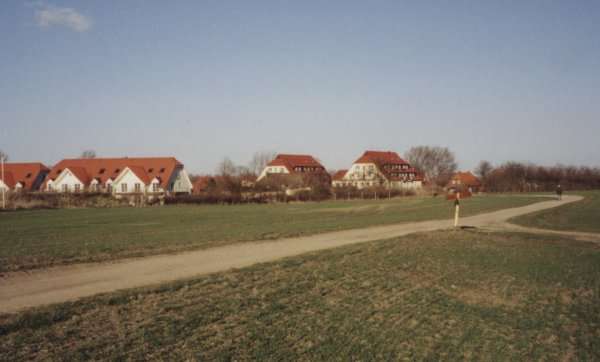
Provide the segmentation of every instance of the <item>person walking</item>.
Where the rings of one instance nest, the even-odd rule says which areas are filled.
[[[561,186],[562,185],[558,184],[556,190],[557,198],[559,201],[562,200],[562,195],[563,191]]]

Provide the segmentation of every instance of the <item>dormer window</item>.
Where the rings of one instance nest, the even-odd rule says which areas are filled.
[[[99,174],[104,174],[105,170],[105,168],[101,168],[99,171]]]
[[[29,172],[26,176],[26,178],[31,178],[32,174],[30,173]]]
[[[151,173],[155,170],[153,168],[149,168],[148,171],[148,173]]]
[[[116,170],[115,168],[115,173],[119,173],[120,171],[120,170],[118,167]]]
[[[164,173],[165,169],[166,168],[161,168],[159,172],[160,173]]]

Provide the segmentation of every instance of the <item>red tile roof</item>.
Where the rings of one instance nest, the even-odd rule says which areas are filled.
[[[353,163],[364,163],[387,164],[409,164],[399,156],[396,152],[388,151],[367,151],[358,159]]]
[[[152,180],[152,179],[148,174],[143,167],[139,166],[127,166],[144,184],[149,185]]]
[[[380,172],[384,174],[387,179],[393,181],[401,181],[405,180],[405,176],[395,176],[395,174],[415,174],[413,180],[422,182],[423,178],[416,169],[410,166],[410,164],[399,156],[396,152],[390,151],[366,151],[360,158],[355,161],[355,163],[372,163],[376,165]],[[389,169],[385,166],[408,166],[408,169]]]
[[[290,173],[294,173],[296,167],[314,167],[318,169],[318,171],[323,171],[325,170],[324,166],[319,163],[315,158],[309,155],[301,155],[283,154],[279,154],[276,158],[269,163],[268,166],[282,166],[287,168]]]
[[[348,171],[349,170],[339,170],[333,174],[332,179],[334,181],[339,181],[343,180],[344,177]]]
[[[53,166],[48,176],[48,179],[55,180],[62,171],[67,168],[73,172],[83,182],[87,185],[93,179],[98,179],[103,185],[109,178],[114,180],[121,172],[124,168],[128,167],[141,178],[146,182],[147,180],[151,181],[155,176],[161,180],[161,187],[166,189],[171,176],[176,169],[184,166],[174,157],[165,157],[163,158],[105,158],[83,159],[65,159]],[[142,176],[138,175],[139,172]],[[83,177],[86,181],[82,180]]]
[[[4,168],[6,181],[5,182],[9,188],[13,188],[20,181],[23,185],[23,190],[28,191],[35,191],[31,188],[37,185],[33,185],[41,173],[46,173],[50,170],[46,166],[40,163],[5,163]]]
[[[453,175],[452,180],[459,181],[461,185],[474,186],[481,186],[481,181],[474,175],[469,171],[465,172],[458,172]]]
[[[12,172],[6,171],[4,171],[4,180],[0,174],[0,180],[2,180],[5,185],[10,189],[12,189],[15,187],[16,183],[12,174]]]

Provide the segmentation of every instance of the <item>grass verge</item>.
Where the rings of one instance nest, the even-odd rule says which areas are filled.
[[[252,360],[342,360],[357,359],[458,360],[599,360],[600,353],[600,246],[564,238],[514,233],[487,233],[476,231],[444,231],[412,235],[397,239],[353,245],[189,280],[86,298],[80,301],[35,309],[21,314],[0,316],[0,359],[27,360],[145,359]]]
[[[415,221],[452,218],[452,203],[439,198],[423,197],[413,197],[388,200],[368,201],[347,201],[293,204],[218,206],[179,206],[136,208],[36,210],[0,214],[0,272],[31,269],[60,264],[101,261],[211,247],[230,243],[291,237],[340,230]],[[465,216],[511,207],[523,206],[541,200],[536,197],[491,195],[464,200],[463,212]]]
[[[559,207],[538,212],[511,219],[510,222],[523,226],[548,229],[570,231],[593,232],[600,233],[600,191],[584,191],[575,193],[584,197],[584,200]]]

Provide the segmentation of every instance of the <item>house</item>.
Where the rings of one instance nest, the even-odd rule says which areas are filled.
[[[130,194],[157,195],[164,194],[191,193],[192,184],[187,173],[184,168],[183,164],[173,157],[155,158],[128,158],[123,158],[65,159],[56,164],[50,171],[44,184],[44,191],[53,192],[105,192],[118,196]]]
[[[327,174],[324,166],[312,156],[306,155],[278,154],[276,158],[269,162],[257,179],[258,182],[270,175],[308,175],[312,174],[317,175]]]
[[[386,151],[366,151],[362,156],[357,159],[349,170],[344,170],[340,171],[334,175],[332,183],[333,187],[354,187],[359,189],[371,187],[382,187],[390,189],[416,189],[422,187],[423,178],[411,165],[400,157],[396,152]]]
[[[8,191],[25,191],[29,192],[34,191],[38,191],[43,183],[44,179],[50,170],[46,166],[41,163],[4,163],[4,178],[0,173],[0,189],[4,189]]]
[[[472,193],[477,193],[481,190],[482,184],[480,180],[474,175],[469,171],[465,172],[458,172],[453,175],[447,186],[447,190],[458,191],[468,191]]]

